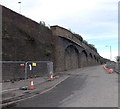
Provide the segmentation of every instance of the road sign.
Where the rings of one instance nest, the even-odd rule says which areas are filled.
[[[20,64],[20,66],[26,66],[24,64]]]
[[[32,63],[32,66],[36,66],[36,63]]]

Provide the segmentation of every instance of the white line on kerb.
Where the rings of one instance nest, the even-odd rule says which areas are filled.
[[[4,90],[0,91],[0,93],[3,92],[1,93],[12,91],[20,89],[18,88],[14,88],[12,89]]]
[[[31,98],[36,96],[38,95],[34,95],[26,98],[23,98],[19,100],[13,101],[8,103],[2,104],[0,104],[0,106],[4,106],[9,105],[13,103],[17,103],[17,102]],[[56,86],[68,78],[70,76],[65,77],[62,81],[61,81],[56,84],[52,87],[46,90],[41,92],[39,95],[40,95],[49,91],[56,87]]]

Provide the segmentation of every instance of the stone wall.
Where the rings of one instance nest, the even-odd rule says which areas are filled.
[[[58,26],[51,26],[51,28],[49,28],[42,24],[40,24],[34,21],[7,8],[3,6],[2,9],[2,33],[3,31],[2,38],[2,56],[3,56],[2,60],[7,61],[52,61],[54,66],[54,71],[62,71],[67,70],[84,67],[92,65],[96,65],[104,62],[102,58],[103,57],[100,57],[95,48],[93,48],[84,42],[81,36],[74,34],[70,31],[62,27]]]
[[[50,61],[54,61],[54,47],[52,43],[52,34],[51,30],[47,27],[34,21],[11,10],[6,8],[7,7],[2,7],[2,28],[3,26],[2,30],[3,34],[2,35],[2,46],[3,50],[2,52],[3,60],[12,61],[18,61],[22,60],[26,61],[33,60],[40,61],[44,61],[48,60]]]
[[[55,26],[51,26],[51,31],[52,29],[53,35],[54,35],[66,38],[66,39],[70,40],[78,45],[83,47],[89,51],[91,51],[96,54],[96,51],[94,49],[90,49],[92,48],[88,45],[90,44],[86,44],[82,41],[80,36],[76,37],[77,36],[70,31],[64,28],[57,25]],[[80,38],[79,39],[79,37],[80,37]]]
[[[56,46],[55,47],[55,61],[56,59],[55,63],[56,67],[55,66],[56,70],[55,68],[56,71],[61,71],[73,69],[78,68],[90,66],[96,65],[100,64],[99,59],[100,57],[96,50],[91,48],[91,47],[83,42],[70,31],[62,27],[56,26],[51,26],[51,31],[52,29],[54,39],[55,39],[54,41]]]

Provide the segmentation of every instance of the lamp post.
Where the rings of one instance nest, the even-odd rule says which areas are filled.
[[[112,55],[111,44],[110,46],[106,45],[106,47],[110,47],[110,60],[112,60]]]
[[[19,13],[21,13],[21,2],[18,2],[20,6],[19,7]]]

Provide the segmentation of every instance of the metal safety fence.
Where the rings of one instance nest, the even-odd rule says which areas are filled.
[[[49,76],[50,72],[53,72],[53,62],[47,61],[30,61],[26,62],[27,69],[26,67],[25,72],[26,74],[27,72],[26,77],[29,78],[40,77],[45,76]]]
[[[116,63],[115,71],[120,74],[120,63]]]
[[[26,64],[25,63],[24,61],[0,61],[0,63],[2,67],[2,81],[15,81],[20,79],[24,79],[24,76],[25,72],[24,74],[25,70],[25,66],[21,66],[22,64]]]
[[[54,73],[53,72],[53,62],[47,61],[27,61],[29,62],[21,61],[0,61],[0,63],[2,67],[2,80],[3,82],[10,81],[16,81],[32,78],[41,77],[45,76],[49,76],[50,72]]]
[[[115,72],[120,73],[120,63],[116,62],[118,63],[114,62],[106,62],[106,68],[111,69],[113,69]]]

